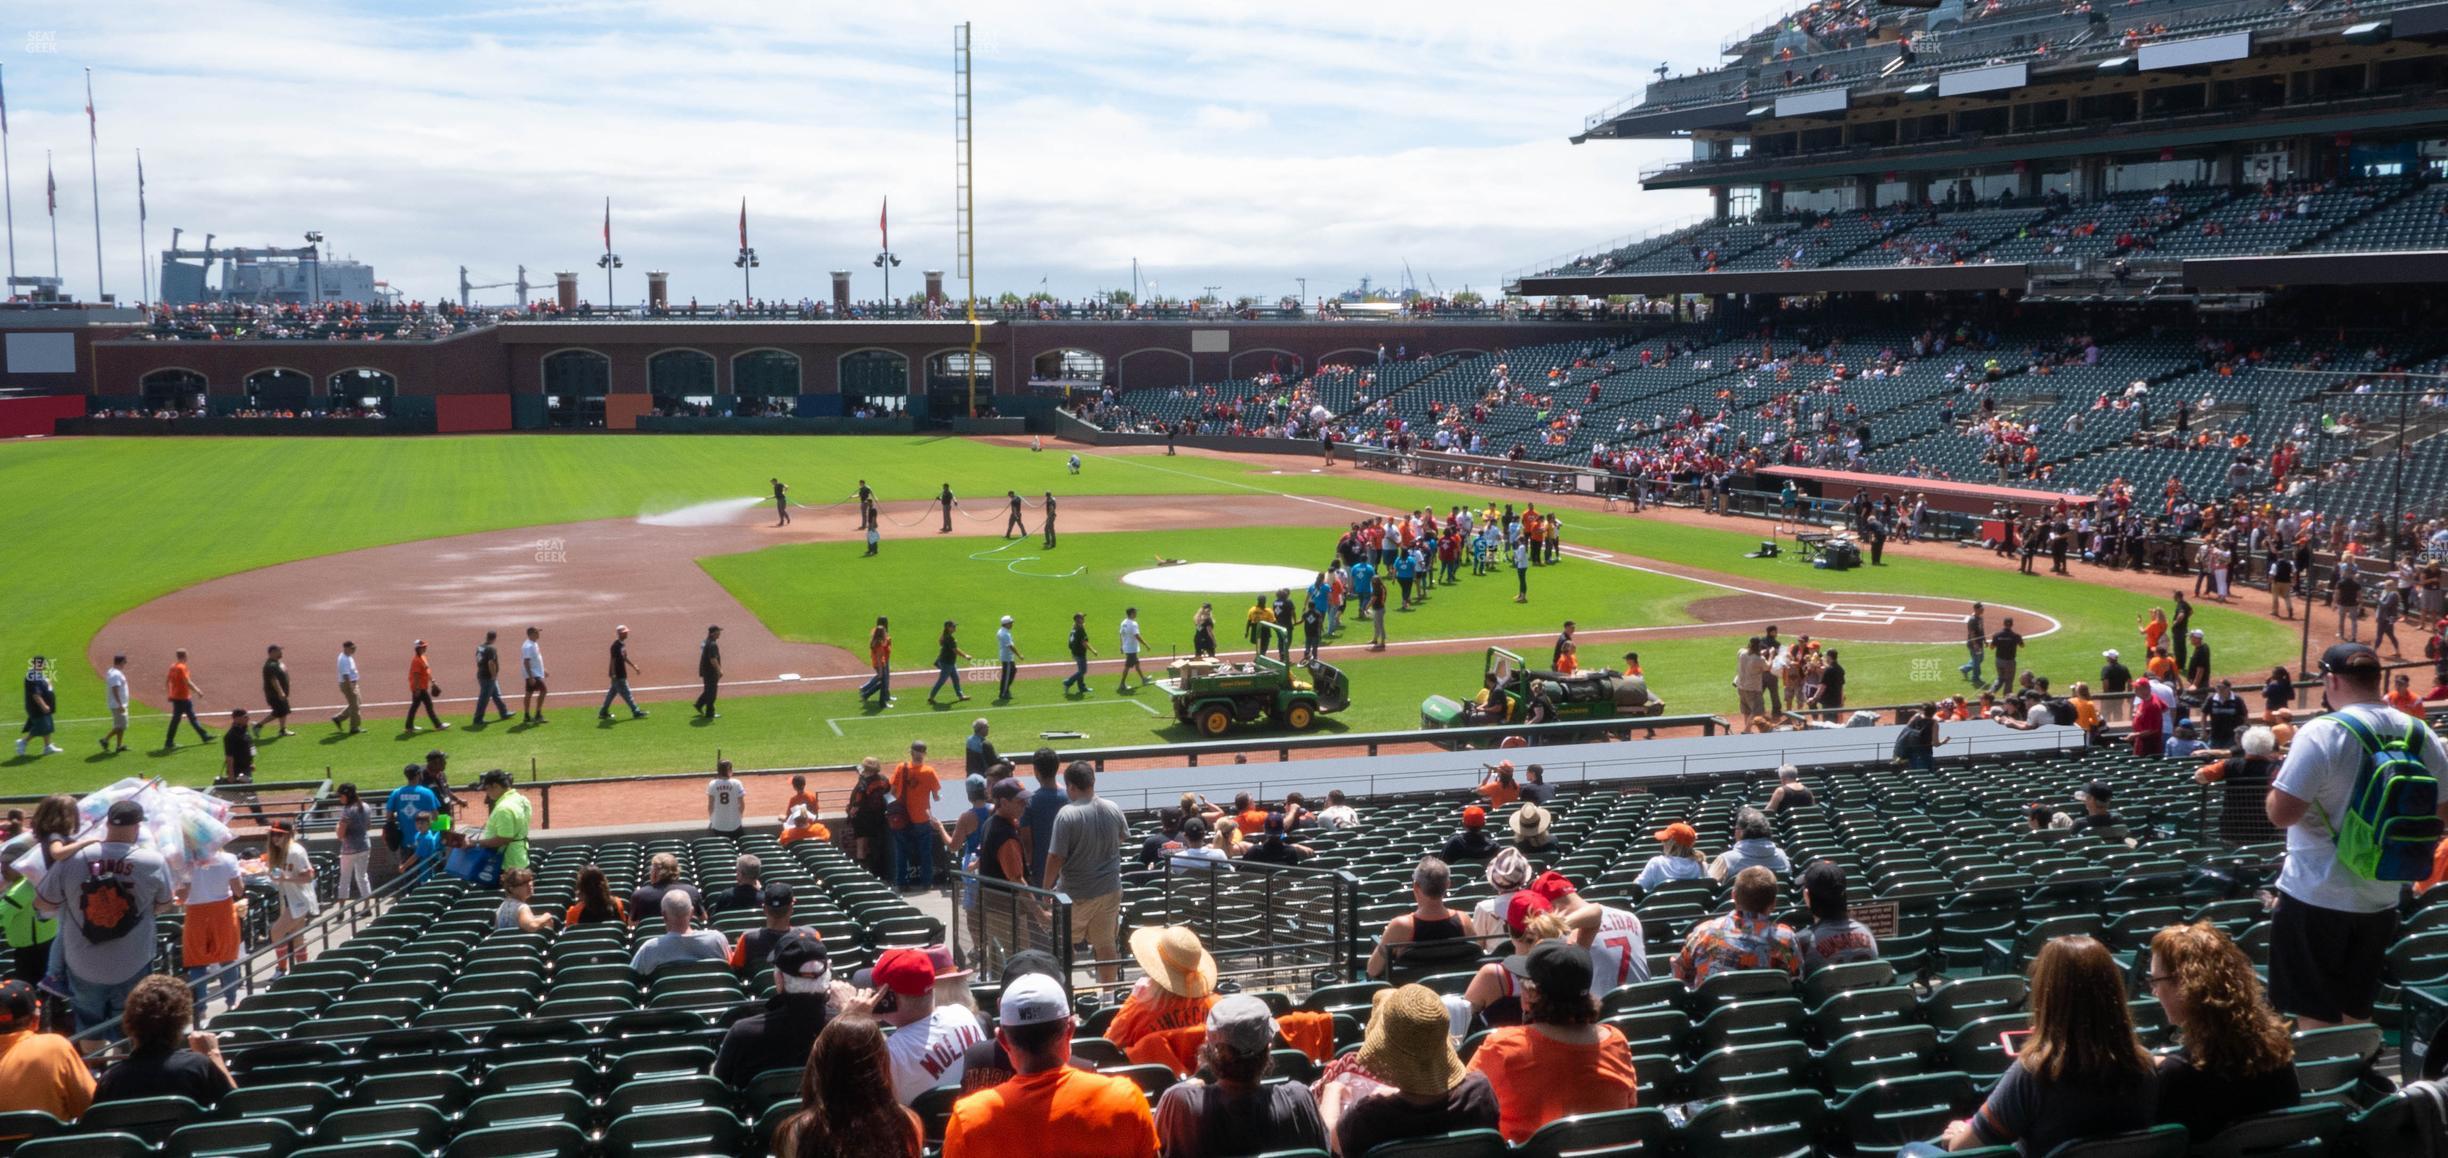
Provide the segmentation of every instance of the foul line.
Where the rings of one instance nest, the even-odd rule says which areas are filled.
[[[1110,706],[1125,706],[1136,707],[1148,715],[1162,717],[1162,713],[1141,699],[1119,700],[1079,700],[1053,704],[1017,705],[971,709],[978,715],[1002,712],[1057,710],[1076,710],[1083,707]],[[900,719],[926,714],[918,711],[899,711],[826,718],[825,722],[837,737],[847,737],[840,725],[841,721],[862,721]],[[956,709],[959,705],[957,701],[942,706],[948,709]]]

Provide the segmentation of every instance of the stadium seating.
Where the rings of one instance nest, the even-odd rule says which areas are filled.
[[[1576,880],[1584,897],[1642,917],[1651,979],[1611,991],[1602,1014],[1633,1045],[1645,1109],[1553,1123],[1518,1149],[1458,1136],[1416,1146],[1417,1153],[1614,1154],[1639,1145],[1695,1154],[1890,1153],[1967,1111],[2007,1063],[1997,1035],[2028,1024],[2022,971],[2045,939],[2078,931],[2102,938],[2126,965],[2136,1022],[2149,1046],[2169,1046],[2168,1019],[2145,993],[2148,936],[2176,920],[2212,920],[2266,962],[2268,918],[2252,894],[2275,868],[2277,844],[2215,830],[2224,788],[2195,786],[2163,762],[2111,749],[1952,760],[1929,772],[1876,763],[1811,770],[1817,803],[1776,817],[1776,839],[1797,866],[1822,857],[1846,868],[1856,902],[1893,903],[1897,932],[1881,939],[1882,959],[1791,978],[1776,972],[1722,973],[1694,992],[1671,979],[1672,956],[1693,925],[1730,905],[1720,882],[1678,882],[1643,894],[1634,886],[1660,826],[1683,820],[1720,845],[1738,809],[1765,800],[1766,778],[1736,773],[1641,785],[1571,784],[1552,805],[1554,844],[1532,858]],[[706,1076],[724,1024],[754,1008],[766,982],[708,961],[635,979],[626,962],[642,931],[601,923],[534,935],[492,928],[497,897],[441,879],[419,885],[348,943],[300,967],[217,1024],[241,1088],[209,1112],[179,1098],[110,1104],[72,1125],[22,1117],[0,1122],[0,1135],[26,1134],[16,1154],[292,1155],[320,1150],[431,1155],[749,1153],[796,1102],[796,1072],[776,1071],[734,1090]],[[1188,923],[1217,951],[1229,974],[1279,1008],[1329,1013],[1339,1049],[1357,1048],[1379,981],[1342,981],[1339,952],[1313,953],[1319,894],[1270,889],[1253,873],[1208,874],[1182,888],[1161,868],[1125,876],[1124,919],[1131,928]],[[767,878],[799,885],[800,920],[822,930],[845,976],[887,944],[936,942],[945,932],[830,846],[750,836],[562,846],[538,853],[536,905],[566,906],[577,869],[593,863],[625,891],[653,853],[673,852],[690,880],[719,883],[740,851],[761,856]],[[2236,1128],[2251,1139],[2381,1137],[2403,1128],[2403,1104],[2367,1067],[2383,1030],[2403,1023],[2401,986],[2448,980],[2448,927],[2425,909],[2393,952],[2378,1026],[2299,1034],[2297,1067],[2310,1108]],[[1409,909],[1410,870],[1458,825],[1457,800],[1419,796],[1359,800],[1359,827],[1300,833],[1316,880],[1348,881],[1364,934]],[[2023,812],[2097,779],[2113,785],[2129,837],[2030,829]],[[1158,1092],[1174,1078],[1163,1066],[1134,1066],[1109,1041],[1082,1036],[1076,1056]],[[1398,965],[1398,979],[1457,994],[1483,958],[1473,949],[1455,960]],[[1456,865],[1449,902],[1462,910],[1492,893],[1473,864]],[[1111,1018],[1122,991],[1081,991],[1085,1034]],[[1313,1075],[1318,1059],[1281,1049],[1279,1070],[1299,1081]],[[734,931],[757,923],[757,913],[721,912],[712,927]],[[950,1089],[920,1101],[938,1132]],[[1801,923],[1798,894],[1786,891],[1780,917]]]

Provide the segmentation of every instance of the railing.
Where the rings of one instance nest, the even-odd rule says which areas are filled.
[[[1781,762],[1819,766],[1890,763],[1894,756],[1892,741],[1865,739],[1857,745],[1827,742],[1824,738],[1847,730],[1823,728],[1802,732],[1761,733],[1751,738],[1809,735],[1819,742],[1789,748],[1758,743],[1735,753],[1708,752],[1649,756],[1636,745],[1600,745],[1603,755],[1576,760],[1542,756],[1544,782],[1557,786],[1637,779],[1647,788],[1670,788],[1732,775],[1754,775]],[[1285,772],[1236,780],[1235,789],[1249,791],[1254,799],[1277,799],[1295,790],[1314,800],[1335,787],[1354,797],[1390,797],[1454,791],[1455,772],[1475,770],[1479,765],[1387,772],[1356,773],[1349,769],[1302,774],[1294,763]],[[1954,737],[1934,754],[1937,763],[1969,763],[1986,754],[2082,751],[2090,746],[2081,733],[2068,728],[2040,738],[2017,733],[1985,741],[1972,737]],[[1126,779],[1100,783],[1097,794],[1129,810],[1149,812],[1174,804],[1179,794],[1175,788],[1133,788]]]
[[[1360,880],[1345,870],[1238,860],[1226,863],[1168,858],[1157,871],[1133,875],[1159,890],[1159,897],[1139,901],[1136,914],[1156,913],[1164,924],[1190,926],[1217,960],[1219,976],[1261,984],[1276,980],[1304,986],[1322,971],[1355,980],[1362,975],[1370,934],[1360,926]]]
[[[1004,962],[1015,953],[1032,950],[1050,953],[1069,970],[1077,956],[1072,935],[1074,903],[1066,893],[964,871],[952,873],[952,887],[958,913],[948,924],[947,938],[956,960],[973,961],[981,980],[1000,979]]]

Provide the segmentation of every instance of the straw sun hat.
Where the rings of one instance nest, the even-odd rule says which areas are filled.
[[[1196,934],[1189,927],[1141,927],[1130,936],[1130,951],[1150,980],[1169,993],[1186,998],[1204,997],[1212,991],[1216,978],[1216,964]]]
[[[1355,1060],[1358,1067],[1404,1094],[1417,1097],[1441,1097],[1462,1081],[1467,1070],[1451,1045],[1449,1016],[1442,998],[1423,985],[1413,984],[1376,992],[1364,1041]]]

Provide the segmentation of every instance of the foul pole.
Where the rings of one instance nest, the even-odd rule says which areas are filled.
[[[964,21],[954,29],[956,165],[956,201],[958,274],[965,281],[965,317],[970,330],[966,376],[968,416],[978,416],[976,369],[982,343],[982,328],[976,314],[972,164],[971,25]]]

